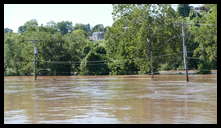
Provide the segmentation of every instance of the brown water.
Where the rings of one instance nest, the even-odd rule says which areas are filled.
[[[184,76],[172,75],[168,75],[156,76],[155,79],[151,80],[146,76],[113,76],[73,77],[39,77],[39,80],[33,82],[32,77],[5,77],[4,90],[4,123],[10,124],[11,123],[103,123],[143,123],[147,124],[174,123],[217,123],[217,79],[216,75],[196,75],[190,76],[190,82],[186,84]]]

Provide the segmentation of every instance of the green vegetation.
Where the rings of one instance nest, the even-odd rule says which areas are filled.
[[[51,71],[43,73],[47,75],[70,75],[74,74],[87,75],[129,74],[149,74],[152,69],[155,74],[160,70],[170,70],[183,69],[181,26],[181,22],[188,23],[185,27],[186,44],[188,53],[188,69],[198,69],[200,73],[209,73],[210,69],[217,69],[217,4],[202,5],[209,10],[196,11],[188,5],[179,5],[177,12],[169,5],[157,5],[141,4],[137,5],[131,4],[113,5],[113,17],[114,21],[113,25],[109,27],[104,27],[101,23],[91,28],[90,24],[76,24],[73,26],[71,21],[64,21],[56,23],[51,21],[44,25],[38,25],[37,20],[32,20],[28,21],[23,25],[18,28],[18,33],[13,32],[10,28],[5,28],[4,33],[4,70],[5,75],[32,75],[33,71],[33,44],[29,40],[42,40],[35,44],[38,49],[37,66],[37,70],[48,69]],[[105,40],[91,41],[89,37],[95,32],[101,32],[105,32]]]

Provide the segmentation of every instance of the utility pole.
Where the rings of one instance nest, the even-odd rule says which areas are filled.
[[[183,42],[182,40],[183,46],[183,58],[184,66],[186,73],[186,81],[189,82],[188,72],[186,59],[187,55],[187,51],[185,50],[187,50],[185,44],[185,37],[184,28],[184,24],[182,21],[182,36]]]
[[[36,62],[38,52],[36,47],[34,43],[34,80],[37,80],[37,75],[36,70],[37,60]]]
[[[151,72],[151,78],[155,77],[154,76],[153,72],[153,68],[152,63],[153,65],[152,54],[152,45],[151,41],[147,38],[148,50],[148,54],[150,57],[150,62],[151,66],[150,64]]]
[[[37,72],[36,74],[37,70],[37,65],[36,67],[37,63],[37,59],[38,51],[36,45],[37,41],[38,42],[42,40],[28,40],[26,41],[31,41],[33,43],[34,51],[34,63],[33,61],[34,65],[34,80],[37,80]]]
[[[151,78],[155,77],[154,76],[153,71],[153,62],[152,49],[152,42],[150,42],[150,50],[151,62]]]

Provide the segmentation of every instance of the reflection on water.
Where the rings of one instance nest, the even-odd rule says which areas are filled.
[[[169,76],[164,75],[158,76],[152,81],[144,76],[111,76],[83,77],[79,78],[75,77],[41,77],[40,80],[34,81],[28,77],[5,77],[4,92],[4,123],[153,123],[207,123],[217,123],[217,88],[216,75],[191,76],[191,82],[187,83],[179,76],[171,75]]]

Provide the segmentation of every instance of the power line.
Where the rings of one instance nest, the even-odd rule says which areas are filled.
[[[200,61],[200,58],[192,57],[186,57],[189,59],[199,59]]]
[[[79,64],[83,62],[80,61],[39,61],[42,62],[55,63],[66,63]],[[91,63],[95,63],[106,62],[108,61],[105,60],[101,61],[87,61],[88,64],[88,62]]]
[[[212,26],[217,26],[217,24],[210,24],[196,23],[184,23],[186,25],[199,25]],[[172,23],[176,25],[181,25],[182,23],[178,22],[176,23]]]
[[[67,63],[76,64],[80,64],[83,62],[79,61],[43,61],[39,60],[36,62],[40,62],[53,63],[59,63],[57,64],[61,63],[59,64],[65,63],[63,64]],[[119,60],[125,60],[123,59],[117,59],[113,60],[108,60],[94,61],[87,61],[87,63],[98,63],[107,62]],[[155,57],[161,57],[174,55],[182,53],[182,50],[181,52],[175,53],[164,54],[156,56],[152,56]],[[15,61],[19,63],[22,62],[33,62],[31,61]],[[195,51],[186,51],[189,53],[193,53]],[[141,58],[147,58],[145,57],[138,57]],[[187,57],[190,58],[194,58],[192,57]],[[133,58],[136,59],[138,58]]]
[[[186,23],[186,25],[196,25],[209,26],[217,26],[217,24],[207,24],[195,23]]]
[[[167,54],[156,56],[152,56],[155,57],[160,57],[173,55],[180,54],[178,53],[174,53],[172,54]]]

